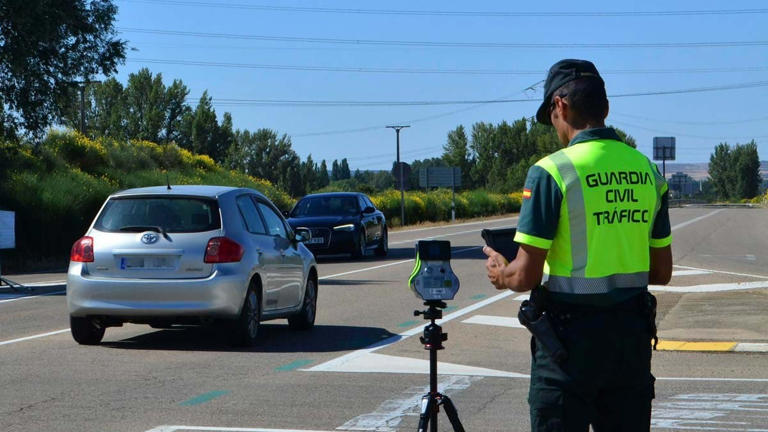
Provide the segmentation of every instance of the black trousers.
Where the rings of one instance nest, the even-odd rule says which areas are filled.
[[[650,431],[651,402],[654,397],[654,378],[650,371],[651,355],[650,332],[647,320],[640,310],[615,310],[591,312],[552,313],[553,322],[568,353],[568,359],[558,365],[537,343],[534,337],[531,341],[532,364],[529,400],[532,431],[573,432],[586,432],[591,424],[595,432],[614,431]]]

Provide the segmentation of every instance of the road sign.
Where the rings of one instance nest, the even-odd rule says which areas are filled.
[[[400,190],[400,182],[399,184],[400,176],[400,166],[402,166],[403,170],[403,175],[402,173],[404,184],[404,190],[409,184],[409,177],[411,173],[411,169],[410,165],[404,162],[400,162],[400,165],[395,163],[392,170],[392,174],[394,178],[395,188]]]
[[[419,186],[427,188],[430,187],[461,187],[461,171],[459,167],[431,167],[429,168],[423,168],[419,170]]]
[[[0,211],[0,249],[11,249],[15,248],[15,212],[7,211]]]
[[[653,144],[654,160],[660,160],[664,161],[669,160],[675,160],[675,155],[676,137],[653,137]]]

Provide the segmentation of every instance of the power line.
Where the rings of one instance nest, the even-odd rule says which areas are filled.
[[[236,63],[208,61],[135,58],[128,58],[127,61],[148,64],[158,64],[211,67],[246,69],[286,70],[305,71],[392,74],[452,74],[475,75],[543,75],[546,71],[541,70],[466,69],[440,69],[349,67],[290,65],[260,64]],[[768,67],[754,66],[745,66],[743,67],[704,68],[652,69],[607,69],[600,73],[604,75],[621,74],[663,74],[686,73],[719,73],[742,72],[755,72],[768,71]]]
[[[303,37],[255,35],[222,33],[214,33],[121,27],[117,29],[122,33],[134,33],[189,37],[253,40],[302,43],[340,44],[363,45],[431,47],[468,48],[500,48],[504,49],[515,48],[521,49],[586,48],[610,49],[623,48],[716,48],[731,47],[768,46],[768,41],[723,41],[701,42],[658,42],[636,43],[513,43],[477,42],[418,41],[357,39]]]
[[[243,99],[221,98],[212,98],[217,105],[232,106],[271,106],[294,107],[381,107],[404,106],[431,106],[454,105],[480,104],[503,103],[530,102],[536,102],[536,100],[530,99],[481,100],[446,100],[442,101],[432,100],[392,101],[354,101],[350,100],[346,101],[336,100],[285,100],[263,99]],[[187,98],[187,100],[196,100]]]
[[[238,106],[242,105],[251,106],[276,106],[299,107],[379,107],[402,106],[429,106],[483,104],[498,104],[532,102],[540,102],[535,99],[504,99],[482,100],[442,100],[381,101],[323,100],[290,100],[256,99],[218,98],[212,98],[219,105]],[[763,87],[768,87],[768,81],[759,81],[716,86],[691,88],[617,94],[608,95],[609,98],[614,98],[684,94]],[[193,101],[198,99],[188,97],[186,101]]]
[[[387,125],[376,125],[367,127],[353,129],[313,132],[291,135],[294,137],[303,137],[320,136],[346,134],[375,130],[379,130]],[[448,116],[461,112],[463,112],[475,109],[484,105],[485,104],[481,103],[469,106],[458,109],[405,121],[395,122],[398,123],[409,124],[418,123]],[[522,94],[528,91],[532,91],[536,87],[545,81],[541,80],[533,84],[518,92],[513,93],[509,95],[503,96],[499,99],[507,98],[518,94]]]
[[[656,128],[650,128],[643,126],[614,120],[610,123],[615,123],[626,127],[630,127],[671,136],[686,137],[691,138],[711,140],[755,140],[768,138],[768,135],[758,136],[740,136],[718,137],[707,136],[687,134],[671,131],[655,129]]]
[[[659,119],[642,116],[620,113],[611,110],[610,116],[616,116],[636,119],[660,123],[707,126],[714,125],[728,125],[748,123],[768,120],[768,116],[738,120],[728,121],[715,120],[701,121],[670,120],[668,119]]]
[[[537,17],[541,18],[552,17],[627,17],[681,16],[734,15],[755,15],[768,13],[768,9],[735,9],[697,10],[645,11],[615,11],[587,12],[583,11],[561,12],[556,11],[546,12],[466,11],[432,10],[361,9],[282,6],[241,4],[235,3],[208,2],[173,0],[131,0],[138,3],[205,7],[224,9],[259,10],[268,11],[314,13],[339,14],[426,16],[471,17]]]

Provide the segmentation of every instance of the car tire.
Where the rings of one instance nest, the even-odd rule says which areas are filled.
[[[307,282],[302,307],[299,313],[288,317],[288,324],[291,329],[300,330],[308,330],[313,328],[315,320],[317,307],[317,282],[311,277]]]
[[[102,340],[105,333],[105,328],[97,325],[93,319],[85,317],[76,317],[70,316],[70,329],[74,340],[81,345],[98,345]]]
[[[355,258],[361,258],[365,257],[366,245],[366,236],[365,231],[361,230],[358,235],[358,239],[355,243],[355,249],[351,255]]]
[[[240,314],[231,324],[232,345],[242,347],[250,347],[255,345],[258,340],[261,315],[261,307],[260,296],[256,284],[252,282],[246,294]]]
[[[388,231],[386,227],[384,227],[382,236],[380,240],[380,243],[375,252],[377,256],[386,256],[388,253]]]

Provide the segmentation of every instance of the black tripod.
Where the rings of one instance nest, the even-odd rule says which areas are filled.
[[[447,334],[443,333],[441,327],[435,323],[436,319],[442,319],[442,309],[447,306],[444,302],[437,300],[424,301],[424,305],[430,307],[426,310],[420,311],[414,311],[414,316],[423,315],[424,319],[432,321],[424,328],[424,335],[419,340],[430,353],[430,391],[421,398],[421,411],[418,432],[426,432],[429,425],[429,432],[437,432],[437,415],[441,404],[455,432],[465,432],[459,419],[457,411],[450,398],[438,392],[437,383],[437,351],[443,349],[442,342],[447,340]]]

